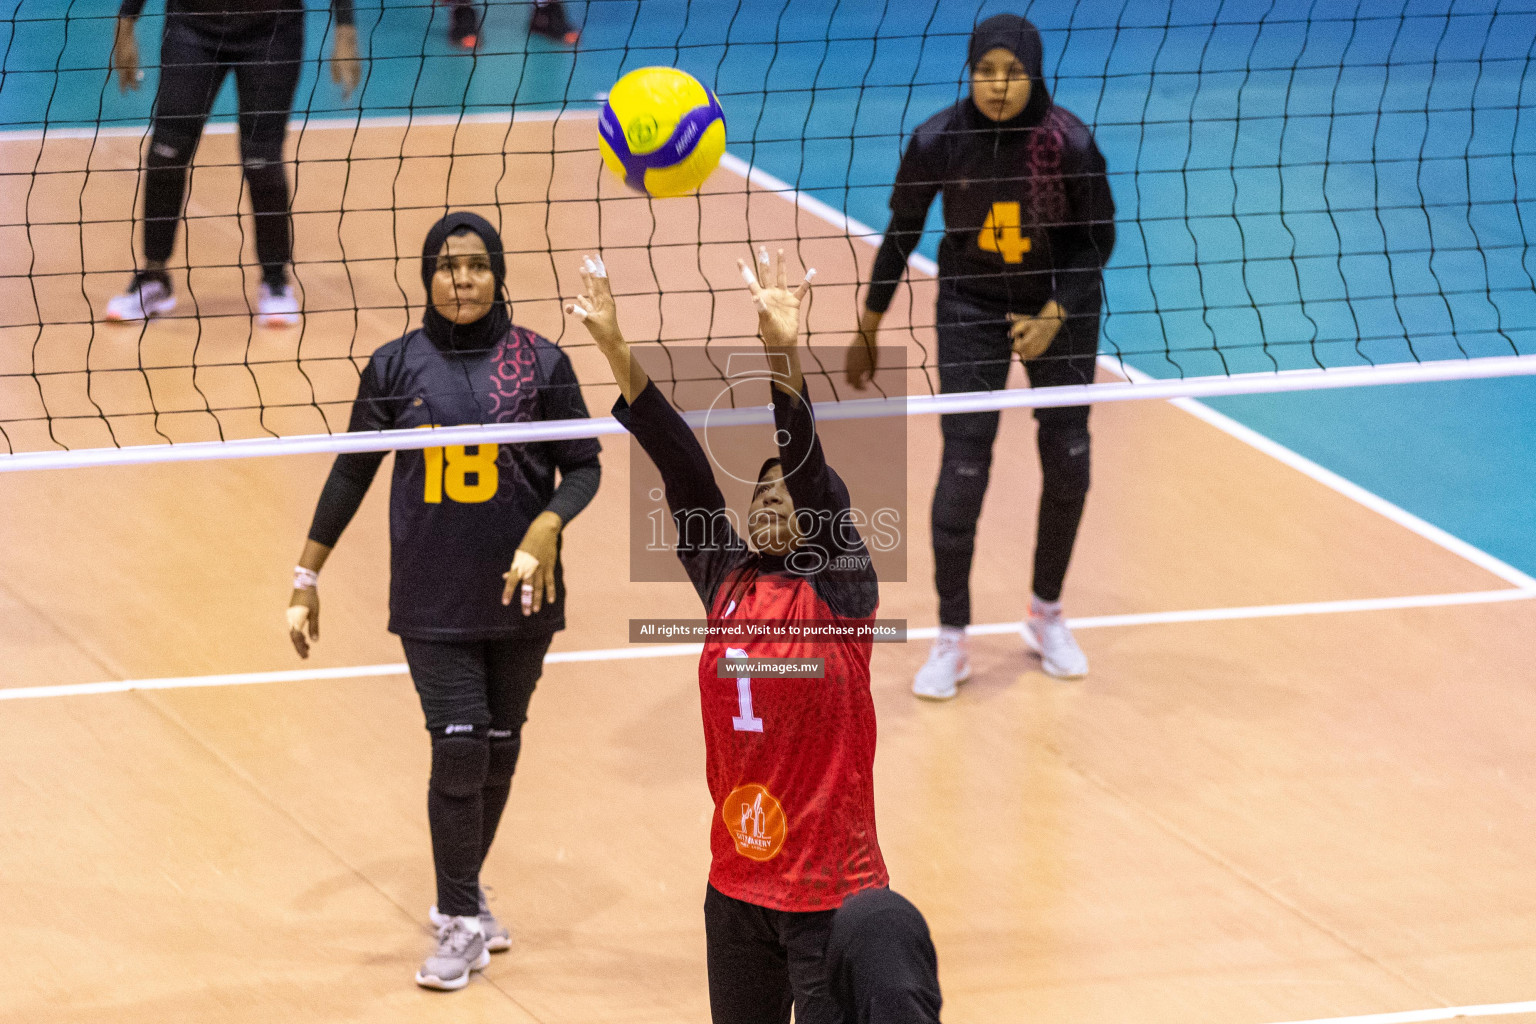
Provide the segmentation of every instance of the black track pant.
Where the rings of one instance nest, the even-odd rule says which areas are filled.
[[[910,902],[890,889],[867,889],[848,898],[833,917],[826,958],[830,988],[842,1012],[843,1024],[938,1024],[942,1001],[938,979],[936,954],[924,917]]]
[[[911,903],[889,889],[870,889],[851,895],[836,912],[792,912],[772,910],[730,897],[709,886],[705,898],[707,964],[713,1024],[788,1024],[793,1006],[795,1024],[938,1024],[941,1003],[936,956],[924,918]]]
[[[826,951],[835,911],[797,912],[773,910],[730,897],[708,885],[705,900],[706,955],[712,1024],[788,1024],[792,1006],[796,1024],[838,1024],[842,1016],[829,990]]]
[[[944,443],[942,461],[933,501],[931,522],[940,623],[947,626],[967,626],[971,619],[969,584],[977,523],[987,487],[1000,414],[996,411],[942,416],[941,425]],[[1043,475],[1033,572],[1033,592],[1046,602],[1059,599],[1088,491],[1090,474],[1089,406],[1036,409],[1037,443]],[[941,290],[937,311],[940,390],[944,393],[996,390],[1004,387],[1012,356],[1006,313],[977,305],[947,290]],[[1025,364],[1031,387],[1092,383],[1099,335],[1097,307],[1090,314],[1070,318],[1044,355]]]
[[[437,907],[444,914],[473,917],[478,911],[479,872],[492,843],[508,797],[520,749],[520,732],[552,637],[538,636],[494,641],[450,642],[401,638],[406,658],[421,702],[432,744],[432,765],[428,796],[428,810],[437,883]]]
[[[304,37],[302,13],[250,18],[173,13],[166,15],[159,83],[144,171],[144,253],[147,260],[165,262],[170,257],[184,206],[189,169],[205,124],[226,75],[233,69],[237,85],[239,138],[243,172],[254,213],[256,253],[268,284],[285,285],[293,251],[288,182],[282,161],[286,127],[301,68]]]

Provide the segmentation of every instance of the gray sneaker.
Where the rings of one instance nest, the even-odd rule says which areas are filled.
[[[482,933],[471,930],[460,918],[451,918],[438,932],[436,953],[425,960],[415,976],[416,983],[422,987],[448,991],[461,989],[468,984],[471,972],[485,968],[490,959]]]
[[[501,924],[490,909],[486,893],[483,887],[479,891],[479,908],[478,913],[485,939],[485,946],[488,952],[497,953],[510,950],[512,941],[509,930]],[[448,923],[450,918],[440,912],[434,904],[429,910],[429,919],[434,927],[440,929]]]

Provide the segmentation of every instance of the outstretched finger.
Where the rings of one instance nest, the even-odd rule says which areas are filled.
[[[811,283],[817,272],[815,268],[809,268],[806,272],[803,280],[794,293],[796,300],[802,300],[809,292],[811,288]]]
[[[522,610],[524,615],[536,613],[542,609],[544,591],[543,578],[545,567],[540,566],[523,581],[522,600]]]
[[[776,254],[777,287],[781,289],[787,289],[787,271],[784,251],[781,247]]]
[[[582,320],[586,320],[594,310],[593,302],[588,296],[583,295],[577,297],[565,307],[565,312]]]
[[[738,267],[742,278],[755,300],[758,298],[762,289],[757,277],[744,259],[737,259]]]

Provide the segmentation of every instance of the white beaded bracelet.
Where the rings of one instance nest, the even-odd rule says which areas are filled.
[[[318,580],[318,572],[301,566],[296,566],[294,570],[293,589],[297,590],[316,589]]]

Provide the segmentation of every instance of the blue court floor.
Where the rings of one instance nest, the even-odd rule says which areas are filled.
[[[1536,80],[1528,74],[1536,36],[1536,0],[1019,0],[1011,5],[958,0],[724,0],[594,0],[567,4],[586,29],[577,53],[526,36],[527,3],[490,3],[480,53],[455,53],[446,39],[446,9],[425,1],[358,0],[359,35],[370,60],[363,89],[345,103],[318,59],[308,67],[295,104],[298,117],[378,116],[589,107],[621,72],[648,64],[680,65],[717,90],[727,111],[732,152],[880,231],[904,133],[961,94],[966,36],[976,19],[1006,8],[1025,12],[1042,27],[1055,98],[1092,125],[1110,166],[1121,239],[1106,278],[1105,348],[1156,377],[1536,352],[1536,285],[1527,237],[1536,227]],[[1211,406],[1526,572],[1536,574],[1536,380],[1520,378],[1212,400]],[[152,66],[142,90],[122,98],[105,70],[116,6],[108,0],[27,0],[1,25],[0,130],[143,125],[154,91]],[[145,65],[153,65],[163,0],[151,0],[138,30]],[[310,55],[329,51],[329,14],[310,0]],[[217,113],[233,114],[233,89],[227,86]]]

